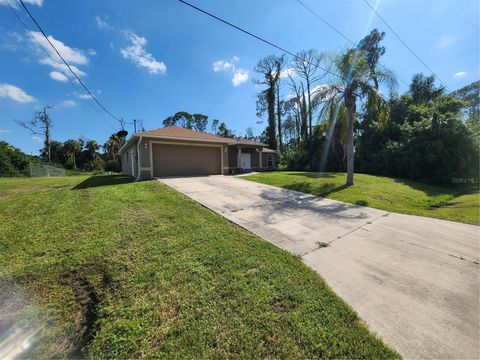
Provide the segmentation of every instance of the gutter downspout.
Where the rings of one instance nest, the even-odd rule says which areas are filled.
[[[137,143],[137,163],[138,171],[137,176],[135,179],[135,181],[139,181],[140,180],[141,170],[140,170],[141,168],[140,163],[141,165],[140,156],[140,144],[142,140],[142,136],[141,134]]]

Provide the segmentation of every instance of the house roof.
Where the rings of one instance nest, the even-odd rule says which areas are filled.
[[[135,135],[160,137],[191,140],[206,141],[210,141],[226,143],[230,143],[233,139],[228,138],[213,134],[209,133],[194,131],[190,129],[183,128],[175,126],[166,127],[137,133]]]
[[[276,154],[277,152],[278,151],[268,148],[263,148],[262,152],[265,153],[269,153]]]
[[[208,142],[214,142],[232,145],[247,145],[253,146],[266,147],[266,144],[248,139],[236,139],[224,137],[222,136],[204,132],[200,132],[175,126],[171,126],[147,131],[144,131],[133,134],[120,151],[121,154],[133,139],[140,136],[147,137],[193,141]],[[267,151],[271,149],[263,149]],[[276,152],[272,150],[271,152]]]

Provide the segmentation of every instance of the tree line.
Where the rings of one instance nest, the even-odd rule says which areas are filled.
[[[444,87],[436,85],[434,76],[413,74],[407,93],[400,95],[396,92],[397,80],[393,72],[381,64],[380,60],[387,50],[381,43],[386,33],[374,29],[354,47],[333,55],[321,52],[314,49],[299,52],[291,60],[284,56],[271,55],[259,61],[255,68],[258,77],[256,82],[262,89],[257,96],[257,116],[267,118],[267,126],[259,138],[278,151],[281,164],[290,169],[321,171],[347,171],[346,185],[353,185],[354,163],[357,170],[372,174],[438,181],[449,181],[454,177],[478,176],[479,150],[479,81],[448,95]]]

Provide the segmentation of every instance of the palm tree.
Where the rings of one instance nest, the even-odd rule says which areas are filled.
[[[347,120],[346,135],[347,175],[346,186],[353,185],[354,167],[354,125],[356,118],[356,107],[357,101],[363,98],[368,97],[381,99],[381,95],[376,86],[377,82],[382,85],[386,85],[388,89],[393,89],[397,84],[396,78],[390,70],[377,65],[373,72],[366,58],[364,51],[356,49],[349,49],[344,53],[340,54],[334,61],[334,65],[337,73],[340,80],[327,87],[316,96],[324,99],[328,98],[328,106],[338,108],[343,104],[345,107]],[[339,110],[335,110],[332,116],[337,116]],[[335,117],[332,122],[335,123]]]
[[[97,155],[97,151],[99,150],[100,146],[95,140],[88,140],[86,143],[86,147],[90,156],[92,160],[95,160]]]
[[[70,139],[64,142],[64,148],[67,154],[70,158],[72,162],[73,166],[75,170],[77,169],[76,164],[76,156],[81,150],[81,145],[79,141]]]

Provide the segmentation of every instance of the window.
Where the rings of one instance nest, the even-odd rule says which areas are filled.
[[[273,161],[273,155],[267,155],[267,167],[272,167],[274,166]]]

